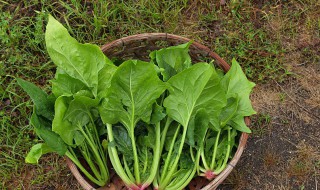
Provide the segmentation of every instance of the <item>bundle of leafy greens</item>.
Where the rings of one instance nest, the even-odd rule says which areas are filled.
[[[53,61],[57,66],[57,71],[54,80],[51,81],[52,85],[52,94],[48,95],[38,87],[31,83],[17,78],[18,83],[29,95],[34,103],[34,109],[30,121],[33,126],[36,133],[44,142],[33,146],[25,159],[26,163],[37,163],[42,154],[53,152],[66,156],[71,159],[87,178],[97,185],[102,186],[106,184],[109,180],[109,174],[107,164],[107,151],[106,147],[107,141],[104,135],[104,126],[99,115],[98,108],[100,101],[98,94],[103,92],[108,87],[108,73],[113,66],[110,60],[108,60],[100,50],[98,46],[89,44],[80,44],[68,34],[67,30],[57,21],[53,17],[49,16],[49,21],[46,30],[45,37],[47,49],[50,56]]]
[[[67,30],[57,21],[50,15],[46,33],[46,44],[50,57],[57,66],[56,78],[51,81],[53,94],[48,95],[36,86],[21,79],[17,79],[22,88],[29,94],[34,103],[34,110],[31,120],[37,134],[44,142],[33,146],[26,158],[26,162],[37,163],[41,155],[50,152],[54,152],[69,157],[88,178],[97,185],[102,186],[108,183],[109,178],[106,159],[111,161],[112,168],[128,187],[133,190],[143,190],[151,185],[158,190],[171,190],[184,189],[195,176],[203,176],[210,180],[223,171],[237,146],[237,139],[241,132],[251,133],[250,129],[244,124],[244,117],[254,114],[249,97],[254,84],[248,80],[237,62],[233,59],[231,69],[225,74],[219,69],[215,68],[213,64],[204,62],[193,64],[189,52],[191,42],[154,51],[150,53],[150,61],[132,60],[125,60],[118,67],[103,54],[97,46],[89,44],[80,44],[68,34]]]

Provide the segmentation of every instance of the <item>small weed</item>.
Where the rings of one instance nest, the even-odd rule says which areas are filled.
[[[285,93],[280,93],[279,96],[280,102],[284,103],[283,102],[285,101],[286,95]]]
[[[268,113],[264,114],[262,113],[257,115],[253,117],[252,118],[252,131],[253,135],[258,136],[262,136],[264,135],[271,130],[270,126],[271,122],[271,117]]]

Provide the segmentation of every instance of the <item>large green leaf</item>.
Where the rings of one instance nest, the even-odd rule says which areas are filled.
[[[129,133],[140,119],[148,123],[152,112],[152,107],[158,97],[163,93],[166,88],[164,83],[159,79],[155,70],[152,64],[145,62],[133,60],[129,60],[121,64],[115,72],[111,81],[111,85],[109,91],[104,100],[101,107],[99,109],[101,114],[102,120],[106,123],[114,124],[120,122],[128,129]]]
[[[91,89],[94,95],[97,95],[98,81],[98,73],[104,66],[108,61],[104,54],[97,45],[89,44],[83,44],[79,43],[73,38],[69,34],[66,28],[56,20],[49,14],[49,20],[46,29],[45,38],[47,50],[50,56],[50,57],[57,66],[60,67],[72,77],[78,79],[84,83],[87,87]]]
[[[191,66],[191,58],[188,52],[189,51],[189,47],[192,42],[187,43],[176,46],[173,46],[154,51],[150,53],[150,57],[152,61],[156,63],[159,67],[163,69],[163,71],[161,72],[163,76],[163,80],[166,81],[176,74]]]
[[[216,130],[220,130],[220,126],[219,117],[223,107],[226,105],[226,100],[225,91],[221,87],[220,78],[214,68],[205,63],[198,63],[191,67],[172,77],[168,82],[172,86],[171,90],[169,87],[170,95],[164,100],[164,105],[167,109],[168,115],[180,123],[185,127],[187,127],[187,140],[190,145],[198,147],[202,146],[206,134],[209,127],[211,127]]]
[[[40,116],[36,116],[35,111],[32,115],[30,120],[32,125],[35,127],[35,130],[38,136],[42,139],[43,139],[47,146],[51,148],[54,152],[56,152],[60,155],[64,155],[67,150],[67,146],[58,134],[57,134],[50,129],[51,123],[47,121]]]
[[[53,150],[44,143],[38,143],[31,148],[26,157],[25,160],[26,163],[37,164],[38,162],[38,161],[42,155],[48,153],[53,152]]]
[[[253,109],[249,97],[252,90],[252,89],[255,85],[254,83],[249,81],[246,76],[243,72],[240,66],[237,61],[233,58],[231,68],[226,74],[221,81],[223,88],[225,88],[227,94],[227,98],[234,97],[236,94],[239,98],[239,103],[236,115],[247,116],[249,116],[256,113]]]
[[[52,120],[54,115],[54,109],[53,111],[54,106],[46,93],[40,89],[40,88],[33,84],[29,82],[19,78],[16,79],[18,83],[24,90],[24,92],[25,90],[32,100],[36,108],[36,110],[35,108],[37,114],[42,116],[50,120]]]
[[[183,71],[172,77],[168,82],[172,88],[169,88],[169,96],[165,99],[163,104],[167,111],[167,114],[185,127],[188,127],[190,120],[192,119],[199,109],[207,107],[207,105],[211,99],[208,97],[205,101],[200,98],[203,92],[207,93],[207,89],[205,92],[205,88],[213,73],[213,68],[209,64],[203,63],[199,63],[194,65],[190,68]]]

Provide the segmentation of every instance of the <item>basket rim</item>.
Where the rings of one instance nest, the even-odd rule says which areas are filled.
[[[191,45],[191,47],[193,47],[200,50],[202,50],[207,53],[206,54],[205,56],[209,56],[214,58],[216,60],[216,64],[220,67],[225,71],[228,71],[230,68],[229,64],[224,60],[216,53],[210,50],[207,46],[203,45],[200,43],[195,41],[188,38],[173,34],[167,33],[140,33],[142,34],[137,34],[124,37],[115,40],[109,43],[107,43],[100,48],[103,52],[107,52],[107,51],[116,47],[124,47],[132,42],[136,41],[149,40],[156,40],[169,41],[167,40],[182,42],[182,43],[186,43],[190,41],[193,41]]]
[[[166,33],[141,33],[143,34],[138,34],[120,38],[111,42],[107,43],[100,48],[106,55],[108,51],[118,47],[123,48],[127,45],[133,42],[137,41],[150,40],[173,41],[181,43],[185,43],[191,41],[191,39],[184,37],[172,34]],[[236,165],[240,158],[243,152],[246,145],[249,134],[242,132],[239,142],[239,145],[235,154],[233,158],[229,161],[227,166],[215,179],[211,181],[204,187],[200,190],[211,190],[216,189],[231,172]],[[225,61],[216,53],[212,51],[207,47],[195,41],[192,42],[191,47],[201,50],[206,52],[206,56],[214,58],[217,61],[215,62],[225,73],[230,69],[230,65]],[[84,189],[89,190],[95,190],[95,188],[86,181],[76,166],[69,158],[65,156],[67,165],[79,183]],[[246,116],[244,119],[247,126],[249,126],[251,122],[249,117]]]

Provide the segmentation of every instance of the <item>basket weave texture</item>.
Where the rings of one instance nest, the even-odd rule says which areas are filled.
[[[190,39],[172,34],[162,33],[145,33],[143,34],[134,35],[122,38],[106,44],[100,47],[104,54],[110,58],[133,59],[148,60],[148,56],[151,51],[163,48],[164,47],[176,45],[188,42],[190,41]],[[186,189],[193,190],[213,190],[217,188],[230,173],[237,163],[241,156],[245,147],[247,141],[248,135],[247,133],[242,133],[239,141],[239,145],[233,159],[228,164],[226,168],[211,182],[199,177],[192,180]],[[215,59],[214,63],[221,68],[225,73],[231,68],[219,55],[212,51],[207,47],[197,42],[193,42],[190,47],[190,54],[193,62],[197,62]],[[80,184],[85,190],[96,190],[96,188],[83,176],[75,165],[70,159],[66,158],[66,162],[72,173]],[[104,187],[97,188],[97,190],[121,190],[127,189],[117,175],[111,170],[111,183]],[[245,117],[245,121],[246,125],[250,125],[250,121],[249,117]]]

